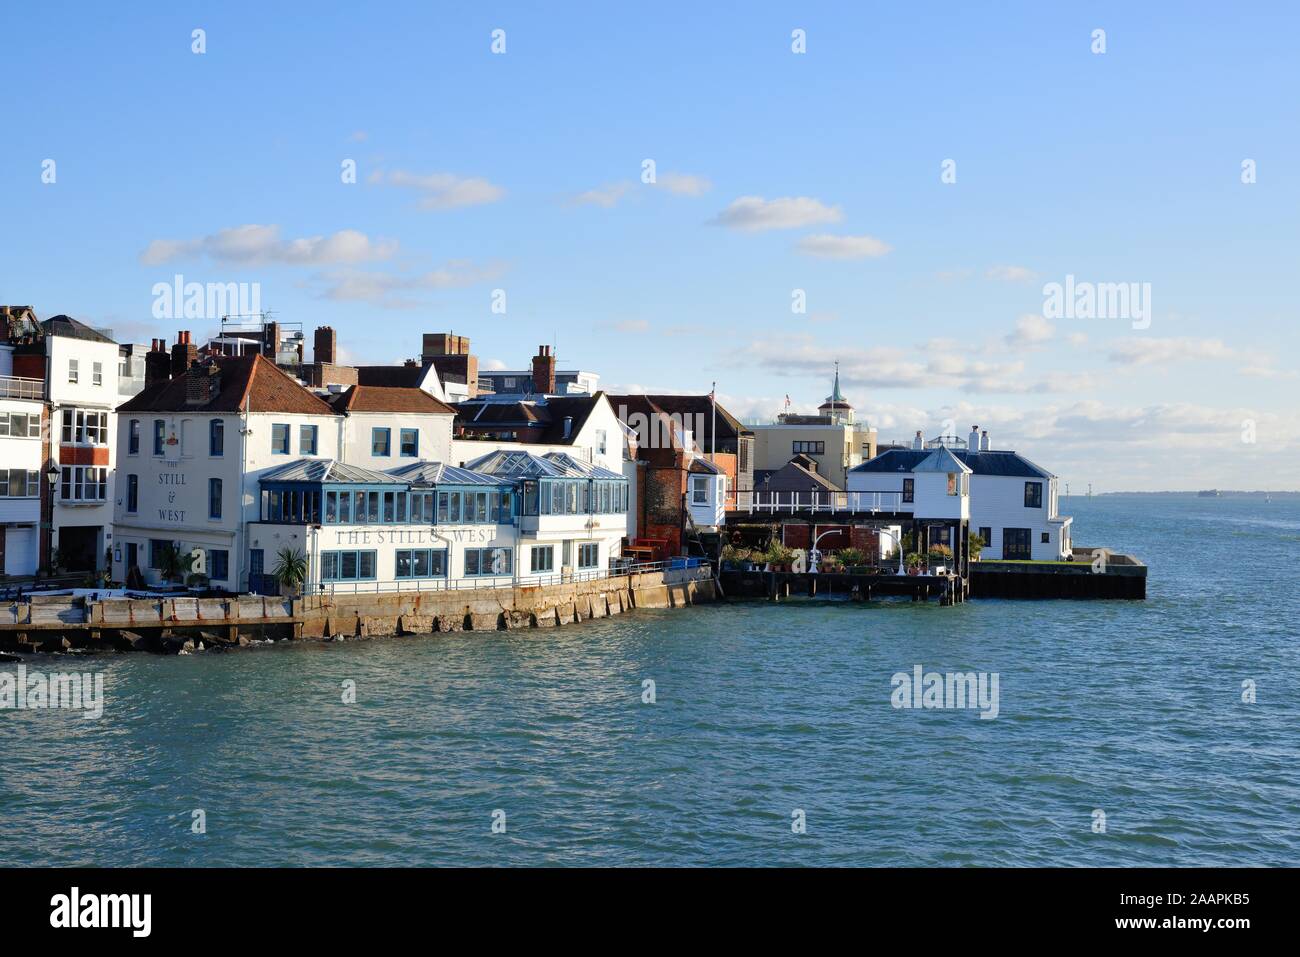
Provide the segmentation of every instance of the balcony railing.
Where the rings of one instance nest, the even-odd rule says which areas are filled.
[[[848,513],[895,513],[912,511],[912,503],[903,501],[901,492],[773,492],[754,491],[738,493],[735,511],[752,513],[778,514],[809,512]]]
[[[454,579],[440,578],[357,581],[320,581],[307,584],[304,594],[344,595],[389,592],[434,592],[550,585],[618,578],[645,573],[656,573],[702,569],[693,574],[700,577],[711,575],[711,563],[698,559],[677,558],[658,562],[622,563],[616,568],[578,569],[568,573],[485,576]]]
[[[34,399],[38,400],[44,398],[44,380],[9,376],[0,376],[0,398]]]

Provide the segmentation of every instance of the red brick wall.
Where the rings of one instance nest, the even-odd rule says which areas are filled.
[[[61,445],[59,456],[60,465],[105,466],[109,465],[109,451],[107,447],[94,447],[67,445]]]

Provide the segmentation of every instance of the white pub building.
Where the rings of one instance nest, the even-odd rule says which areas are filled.
[[[509,584],[600,571],[619,555],[627,529],[628,483],[622,475],[565,454],[496,451],[462,467],[450,464],[454,410],[421,389],[356,386],[318,396],[261,356],[214,358],[167,382],[154,384],[118,410],[121,431],[114,578],[126,581],[133,567],[147,583],[161,583],[166,545],[199,559],[194,569],[210,587],[277,593],[274,570],[286,550],[306,560],[306,591],[408,590]]]

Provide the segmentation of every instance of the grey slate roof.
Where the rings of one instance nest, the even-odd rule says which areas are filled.
[[[545,477],[607,479],[622,479],[623,476],[599,466],[579,460],[560,452],[551,452],[539,455],[530,452],[509,450],[497,450],[466,463],[468,469],[495,475],[514,477]]]
[[[46,320],[40,324],[47,335],[113,344],[111,339],[85,324],[66,315],[58,315]]]
[[[369,484],[404,484],[401,480],[385,473],[357,466],[345,464],[332,459],[317,459],[303,458],[277,467],[261,475],[259,481],[334,483]]]
[[[388,474],[416,486],[453,485],[476,485],[499,486],[503,484],[503,480],[494,476],[448,465],[440,462],[422,461],[412,463],[389,470]]]
[[[985,451],[973,452],[962,449],[947,449],[953,457],[970,468],[975,475],[991,475],[1047,479],[1053,477],[1050,473],[1013,451]],[[936,451],[932,449],[890,449],[853,468],[850,472],[896,473],[914,471],[916,466]]]

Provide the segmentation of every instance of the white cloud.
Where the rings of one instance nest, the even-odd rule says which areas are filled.
[[[665,172],[657,175],[657,181],[654,185],[676,195],[690,196],[694,197],[702,195],[712,189],[712,182],[705,177],[696,175],[672,172]]]
[[[1006,343],[1015,347],[1031,347],[1039,345],[1052,339],[1055,333],[1055,328],[1049,321],[1040,315],[1031,313],[1022,315],[1017,321],[1014,330],[1005,336]]]
[[[616,205],[632,188],[632,184],[628,182],[617,182],[577,194],[570,199],[570,205],[592,205],[608,209]]]
[[[139,256],[143,265],[157,265],[179,259],[197,259],[205,256],[217,262],[236,265],[255,266],[280,264],[312,266],[359,263],[389,259],[396,253],[399,244],[394,240],[373,240],[357,230],[341,230],[329,236],[317,236],[286,240],[280,239],[280,226],[251,224],[222,230],[214,234],[191,240],[153,240]]]
[[[359,301],[390,308],[413,308],[424,304],[419,300],[408,298],[407,294],[468,287],[497,279],[505,272],[505,266],[500,263],[475,264],[465,260],[453,260],[436,269],[421,273],[405,274],[346,269],[324,273],[317,277],[327,285],[321,296],[329,300],[346,302]]]
[[[824,258],[844,260],[881,257],[890,252],[892,247],[881,240],[867,235],[854,236],[844,235],[819,234],[802,237],[795,246],[803,254]]]
[[[841,221],[844,215],[838,206],[828,206],[816,199],[807,197],[790,197],[767,200],[758,196],[744,196],[735,200],[712,220],[713,224],[748,232],[756,232],[777,229],[788,229]]]
[[[450,173],[440,172],[418,174],[403,170],[382,171],[377,170],[368,177],[368,182],[415,190],[420,194],[419,208],[429,210],[444,210],[493,203],[504,197],[506,189],[480,177],[463,177]]]
[[[998,265],[986,270],[985,277],[992,280],[1011,282],[1030,282],[1037,278],[1038,274],[1026,267],[1010,265]]]
[[[503,371],[508,368],[507,364],[502,360],[495,358],[489,358],[480,362],[480,367],[485,371]]]
[[[349,141],[357,143],[365,142],[368,138],[368,134],[366,131],[358,130],[352,133],[349,138]]]
[[[1237,356],[1236,352],[1220,340],[1185,337],[1157,338],[1143,336],[1120,339],[1111,343],[1107,354],[1111,361],[1125,365],[1141,365],[1189,360],[1231,359]]]

